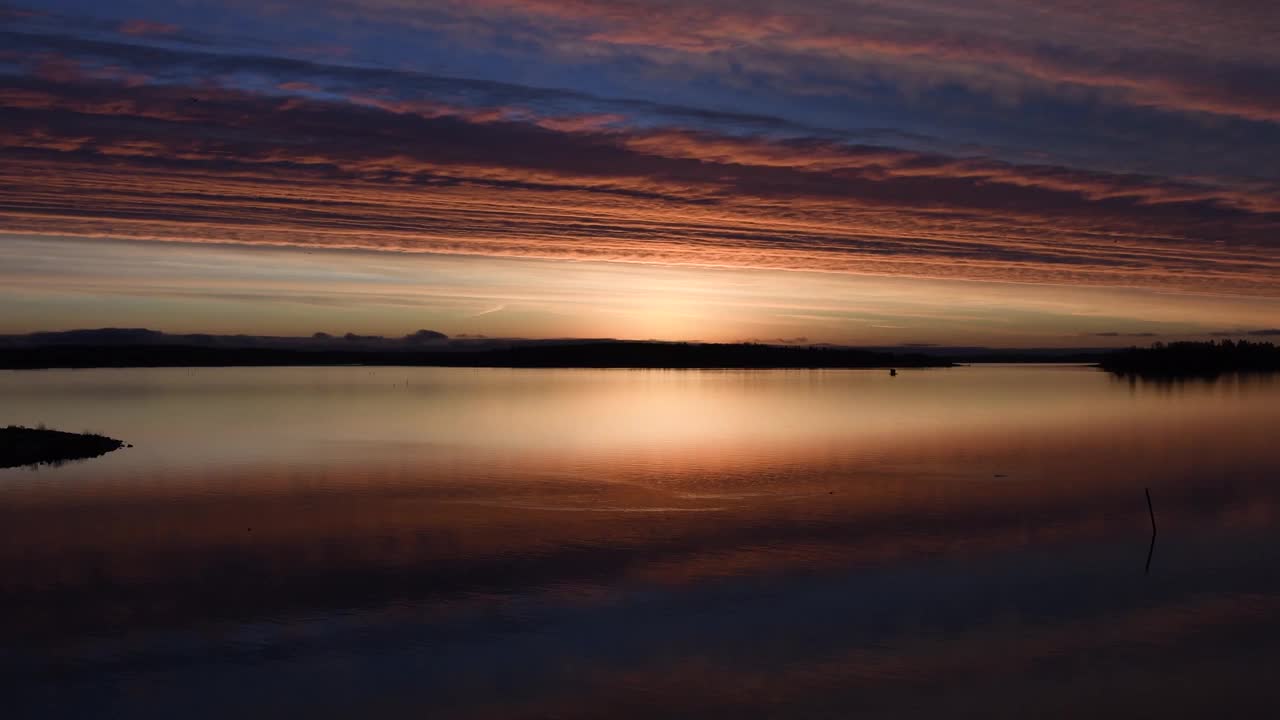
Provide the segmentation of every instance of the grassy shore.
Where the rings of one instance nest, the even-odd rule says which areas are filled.
[[[0,468],[45,464],[55,464],[68,461],[97,457],[125,446],[122,441],[100,435],[71,433],[45,429],[9,426],[0,430]]]

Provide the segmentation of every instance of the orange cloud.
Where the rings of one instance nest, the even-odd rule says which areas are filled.
[[[783,78],[800,63],[832,60],[931,83],[942,78],[982,87],[1013,81],[1014,85],[1074,85],[1107,93],[1128,104],[1185,112],[1204,112],[1269,122],[1280,120],[1280,94],[1268,80],[1280,59],[1265,49],[1242,53],[1241,48],[1269,44],[1268,22],[1243,12],[1239,22],[1225,22],[1220,12],[1190,3],[1156,7],[1134,0],[1086,13],[1071,7],[1049,8],[1040,3],[994,0],[958,6],[938,1],[910,5],[868,2],[847,13],[835,13],[823,4],[798,2],[781,12],[775,4],[709,1],[665,5],[656,13],[651,3],[628,0],[479,0],[454,8],[459,14],[482,13],[487,17],[520,16],[542,22],[541,32],[574,48],[587,46],[593,51],[650,51],[703,56],[731,54],[737,63]],[[375,11],[384,4],[371,0],[363,5]]]
[[[0,86],[0,99],[12,117],[0,139],[7,157],[0,179],[11,190],[0,207],[0,223],[7,232],[374,248],[466,254],[827,271],[917,277],[1107,285],[1275,296],[1280,259],[1273,250],[1280,209],[1274,197],[1244,187],[1006,163],[820,140],[773,140],[674,130],[630,131],[614,115],[540,116],[520,107],[464,107],[426,100],[413,102],[364,97],[344,102],[256,94],[228,89],[124,85],[107,81],[30,81]]]
[[[172,35],[179,32],[180,28],[176,25],[140,19],[134,19],[123,22],[119,27],[119,31],[124,34],[134,36],[157,36]]]

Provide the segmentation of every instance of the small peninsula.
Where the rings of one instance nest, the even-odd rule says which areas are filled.
[[[126,446],[122,441],[95,434],[82,434],[18,426],[0,427],[0,468],[53,464],[97,457]]]

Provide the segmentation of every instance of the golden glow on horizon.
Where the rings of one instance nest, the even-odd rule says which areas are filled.
[[[424,328],[448,333],[500,337],[600,337],[728,342],[746,340],[882,345],[909,343],[1072,346],[1145,344],[1155,339],[1280,326],[1280,300],[1066,286],[949,281],[787,271],[713,269],[643,264],[556,261],[446,255],[335,251],[221,245],[10,238],[0,246],[0,299],[13,310],[0,333],[116,326],[148,327],[169,332],[191,332],[308,335],[314,332],[402,335]]]

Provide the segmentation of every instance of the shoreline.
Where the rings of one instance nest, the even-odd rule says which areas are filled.
[[[687,369],[831,369],[945,368],[957,366],[949,359],[914,353],[894,353],[846,348],[812,347],[786,347],[740,344],[676,344],[633,342],[524,346],[495,349],[448,351],[311,351],[255,348],[218,348],[166,345],[97,346],[56,346],[0,350],[0,369],[172,367],[388,366],[425,367]]]

